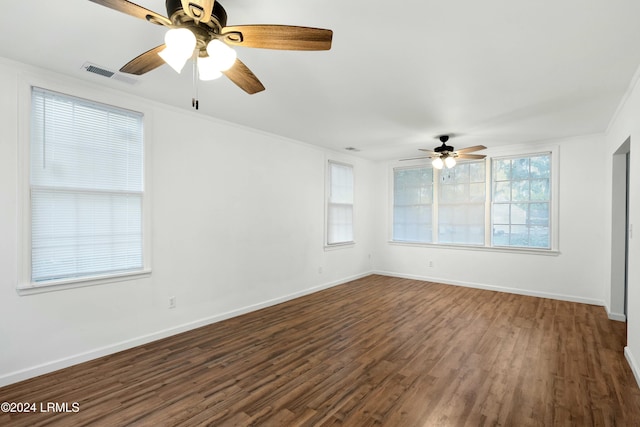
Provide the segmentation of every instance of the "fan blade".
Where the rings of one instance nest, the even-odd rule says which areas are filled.
[[[265,90],[264,86],[262,84],[248,67],[237,58],[234,64],[229,70],[223,72],[223,74],[239,87],[249,94],[253,94]]]
[[[211,19],[211,15],[215,1],[213,0],[181,0],[183,11],[189,16],[197,22],[208,23]]]
[[[426,156],[426,157],[407,158],[408,159],[400,159],[400,161],[418,160],[421,159],[427,159],[431,158],[430,156]]]
[[[424,151],[422,152],[429,153],[431,155],[435,154],[437,153],[432,150],[423,149],[419,149],[419,151]]]
[[[90,1],[123,13],[160,25],[171,27],[172,25],[171,21],[167,18],[157,13],[126,0],[90,0]]]
[[[165,48],[165,44],[162,44],[138,56],[129,62],[120,69],[121,72],[138,75],[141,75],[153,70],[166,62],[157,54]]]
[[[459,159],[482,159],[486,158],[486,155],[470,154],[466,154],[462,153],[464,154],[458,154],[456,157]]]
[[[467,153],[482,150],[488,148],[482,145],[476,145],[478,146],[474,146],[456,150],[457,153]]]
[[[255,48],[260,48],[284,50],[329,50],[331,47],[332,36],[333,32],[331,30],[306,27],[279,25],[242,25],[224,27],[221,32],[224,37],[224,40],[227,44]]]

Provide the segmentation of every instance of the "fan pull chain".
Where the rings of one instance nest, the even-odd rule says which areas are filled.
[[[194,95],[192,99],[192,107],[196,109],[197,110],[199,109],[198,90],[198,65],[197,56],[194,55],[193,64],[193,81]]]

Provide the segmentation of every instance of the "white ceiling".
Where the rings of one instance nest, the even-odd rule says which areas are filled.
[[[393,159],[416,156],[418,148],[432,148],[438,144],[434,137],[445,132],[457,135],[450,144],[460,148],[481,143],[489,147],[605,131],[640,62],[640,0],[547,0],[525,1],[503,0],[407,0],[387,3],[380,0],[268,0],[221,0],[227,12],[229,25],[265,23],[329,28],[334,31],[332,50],[319,52],[298,52],[237,48],[239,57],[264,84],[266,91],[250,96],[226,79],[199,83],[200,113],[301,141],[340,150],[350,146],[362,150],[356,154],[369,159]],[[5,3],[0,19],[0,56],[52,70],[183,108],[191,110],[192,76],[187,67],[180,76],[166,65],[142,76],[132,85],[85,72],[81,67],[86,61],[115,71],[135,56],[162,43],[165,29],[85,0],[48,1],[22,0]],[[163,0],[137,0],[138,4],[166,16]]]

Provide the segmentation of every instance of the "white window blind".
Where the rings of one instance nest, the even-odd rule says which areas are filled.
[[[34,283],[75,278],[100,276],[143,269],[142,205],[144,188],[143,175],[143,135],[142,114],[33,87],[32,94],[30,163],[31,213],[31,279]]]
[[[354,242],[353,224],[354,190],[354,182],[353,167],[349,165],[330,161],[328,166],[329,178],[329,191],[327,211],[327,243],[328,245]]]
[[[485,237],[485,213],[486,195],[485,161],[459,163],[453,168],[440,171],[438,194],[438,242],[445,244],[457,244],[484,245]]]
[[[432,242],[432,232],[433,228],[432,219],[433,189],[433,169],[429,167],[417,167],[413,168],[394,168],[394,185],[393,226],[393,240],[400,242],[415,242],[428,243]]]

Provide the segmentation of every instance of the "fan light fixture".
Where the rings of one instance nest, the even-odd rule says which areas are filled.
[[[165,42],[166,48],[159,52],[158,55],[177,72],[180,73],[187,61],[193,54],[196,44],[196,38],[191,30],[184,28],[175,28],[167,31],[165,35]]]
[[[163,60],[173,68],[176,72],[180,73],[186,63],[192,56],[197,43],[196,38],[192,31],[186,28],[176,28],[168,30],[165,36],[165,40],[166,48],[158,53]],[[235,63],[237,56],[237,52],[219,40],[214,39],[209,42],[206,48],[208,56],[197,58],[198,73],[200,80],[213,80],[221,77],[223,71],[229,70]]]
[[[441,157],[437,157],[432,160],[432,166],[437,169],[442,169],[445,165],[448,169],[455,167],[456,163],[455,157],[448,154],[446,154]]]
[[[456,165],[456,161],[454,157],[450,156],[447,156],[444,161],[445,164],[447,168],[451,168],[455,166]]]
[[[222,76],[222,73],[218,69],[213,58],[209,56],[210,57],[198,57],[198,72],[200,80],[207,81],[214,80]]]
[[[209,56],[213,60],[212,65],[219,71],[227,71],[234,65],[237,55],[236,51],[219,40],[214,39],[209,42],[206,49]]]

